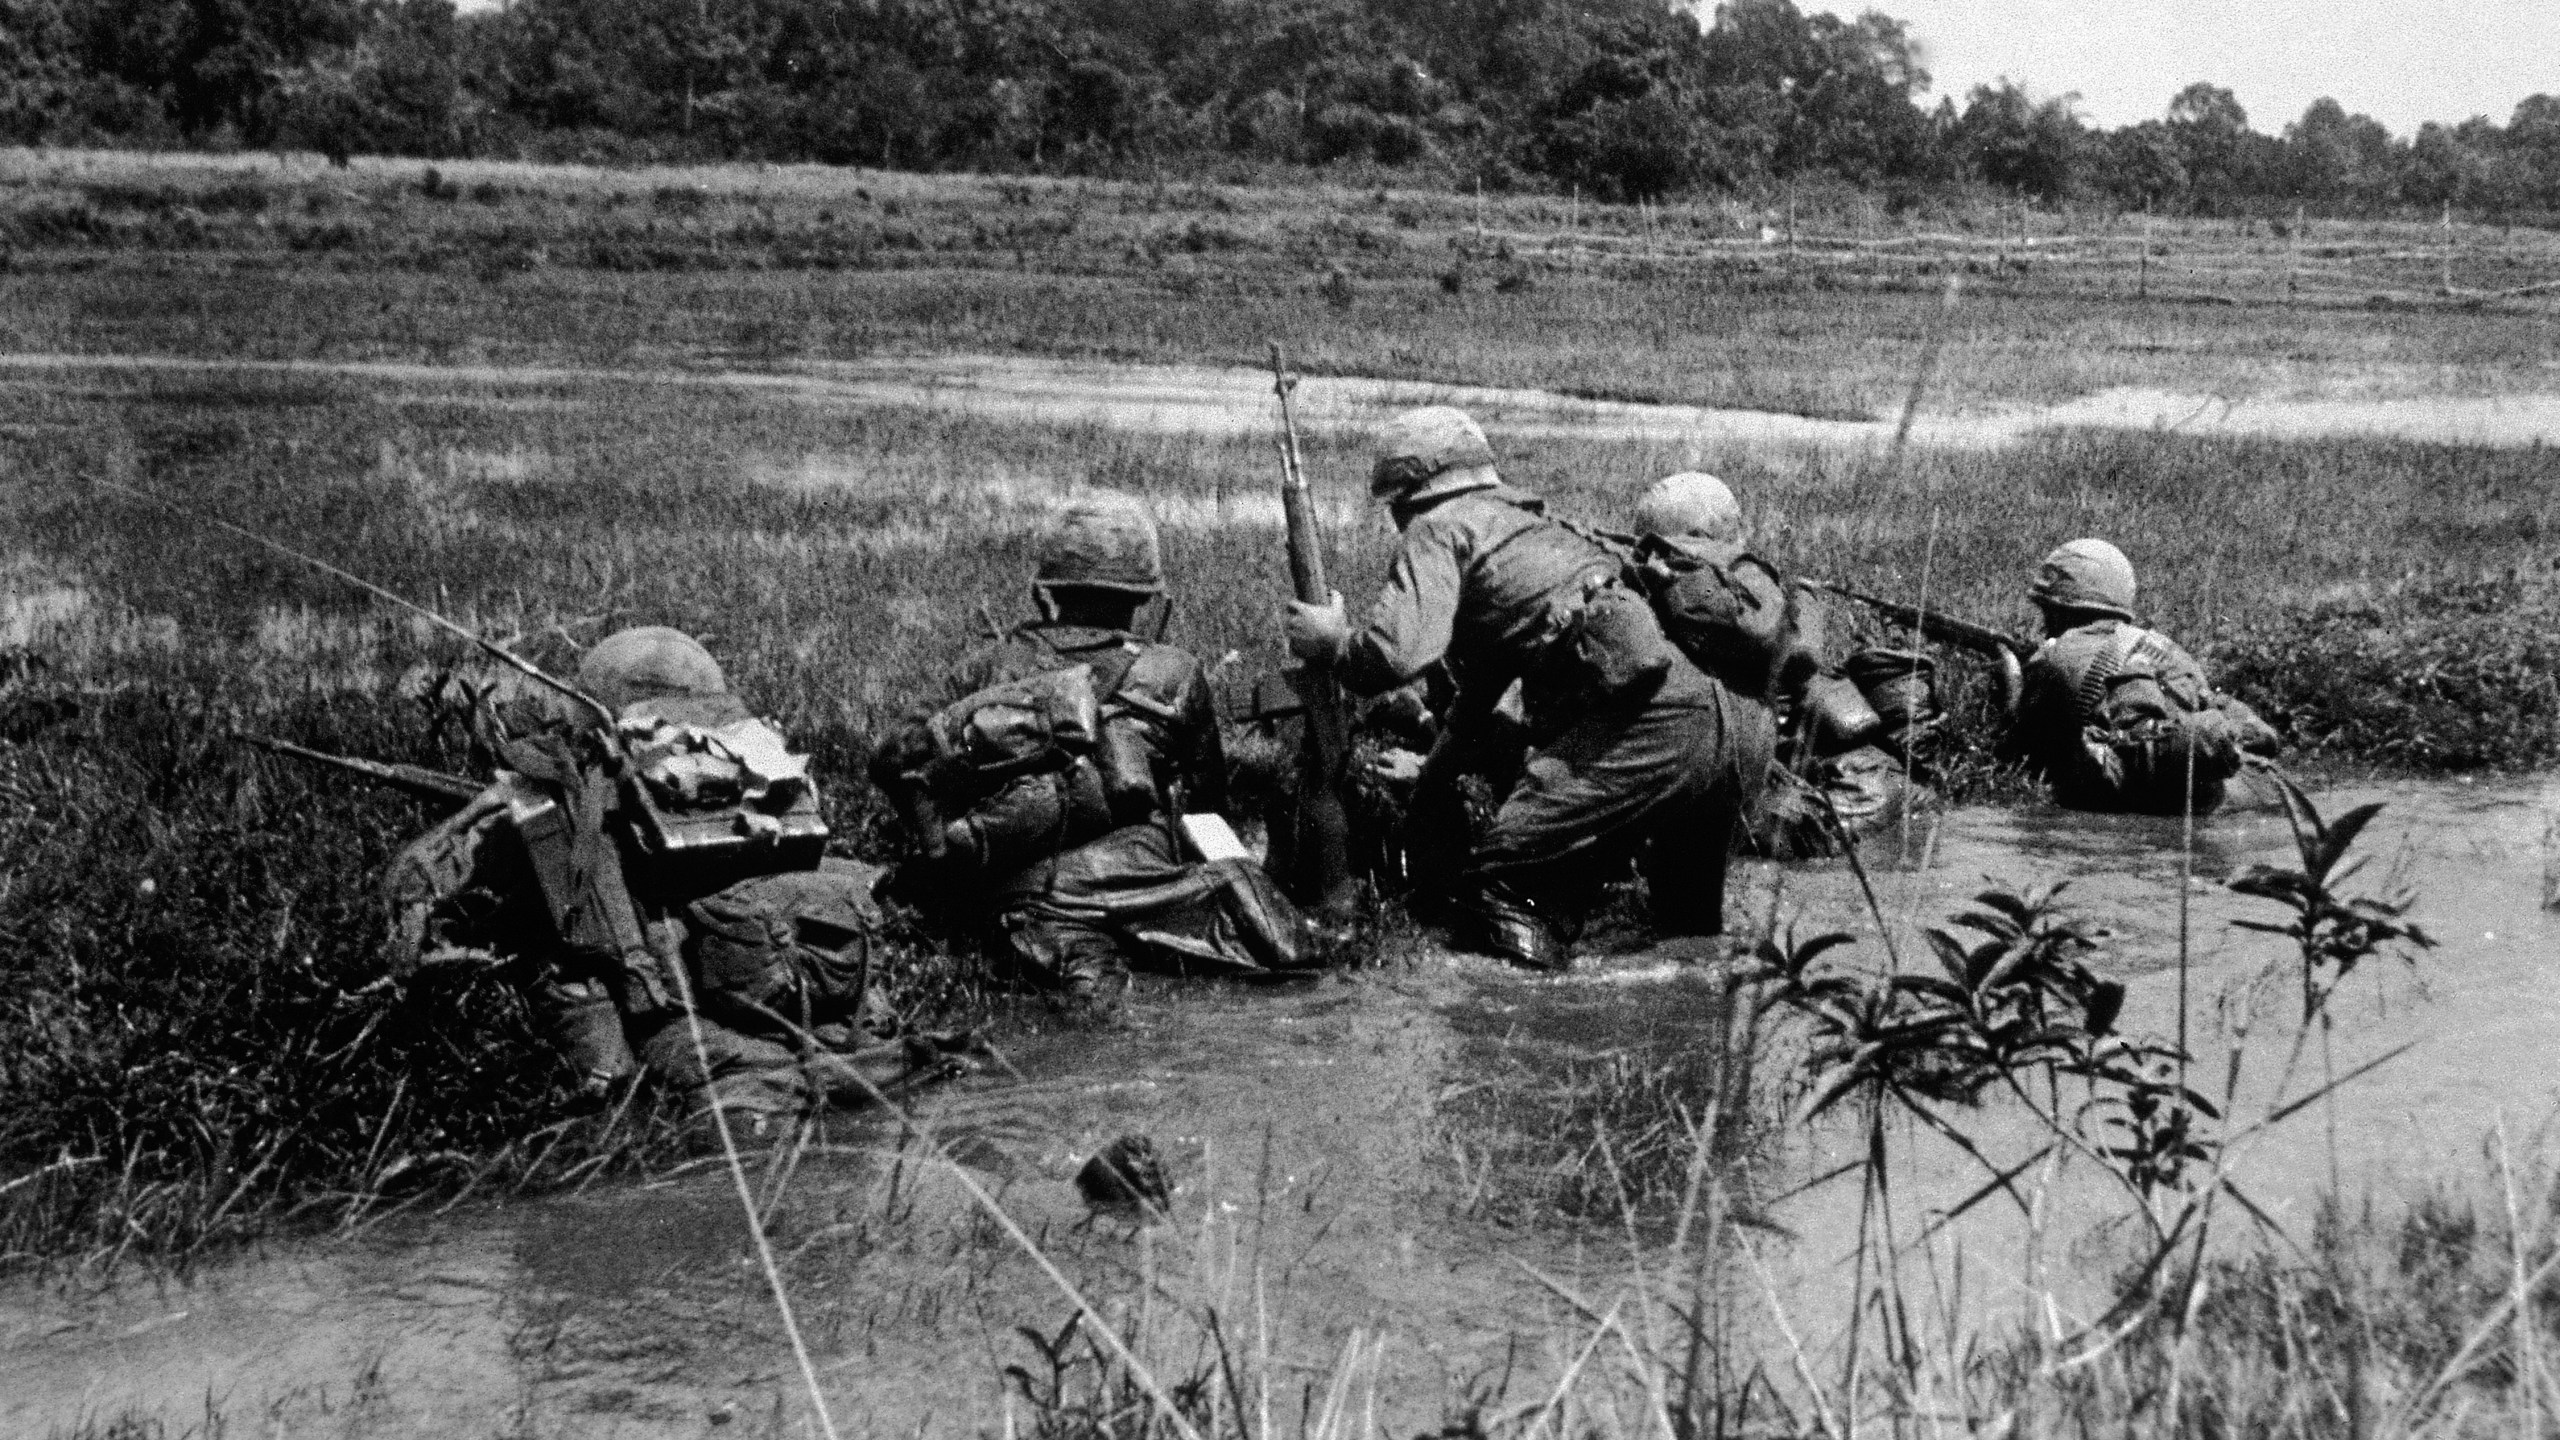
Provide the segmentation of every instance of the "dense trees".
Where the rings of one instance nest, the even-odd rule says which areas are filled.
[[[522,0],[462,16],[445,0],[0,0],[0,138],[24,142],[276,145],[428,155],[807,159],[913,168],[1207,167],[1229,160],[1399,166],[1443,184],[1538,184],[1624,200],[1720,189],[1762,194],[1802,177],[1825,176],[1909,198],[1957,181],[2044,201],[2079,199],[2188,211],[2424,209],[2447,203],[2506,215],[2560,213],[2560,98],[2528,97],[2503,126],[2481,117],[2401,138],[2325,99],[2273,134],[2259,132],[2232,91],[2199,81],[2169,98],[2161,118],[2108,132],[2088,126],[2069,95],[2037,94],[2008,81],[1937,99],[1904,24],[1881,14],[1806,13],[1792,0],[1723,0],[1703,25],[1695,8],[1651,0]]]

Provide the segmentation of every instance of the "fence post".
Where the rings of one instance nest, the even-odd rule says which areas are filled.
[[[2299,264],[2303,231],[2307,221],[2307,207],[2298,204],[2296,217],[2289,241],[2286,280],[2286,294],[2289,302],[2299,294]]]
[[[2148,287],[2149,252],[2152,247],[2152,216],[2147,204],[2139,243],[2138,280],[2137,299],[2147,299]]]
[[[2450,201],[2446,200],[2443,207],[2441,224],[2442,230],[2441,289],[2445,296],[2450,297],[2453,293],[2452,270],[2454,245]]]

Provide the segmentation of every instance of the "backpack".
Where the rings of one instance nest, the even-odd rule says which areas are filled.
[[[1768,698],[1791,645],[1790,589],[1776,568],[1737,545],[1646,536],[1637,542],[1632,564],[1666,636],[1692,661],[1738,696]]]
[[[693,950],[693,971],[706,1006],[716,1011],[759,1006],[800,1025],[857,1022],[873,1007],[873,946],[881,918],[870,892],[880,872],[854,862],[830,858],[817,869],[752,877],[690,903],[686,912]]]
[[[1077,664],[986,687],[940,709],[924,722],[932,753],[919,768],[935,798],[956,811],[999,790],[1018,777],[1066,768],[1074,759],[1091,755],[1102,737],[1102,716],[1091,664]]]

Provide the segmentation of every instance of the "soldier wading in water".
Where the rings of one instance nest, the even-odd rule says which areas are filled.
[[[2049,553],[2028,593],[2043,615],[2046,639],[2025,667],[2022,702],[2003,750],[2046,778],[2057,803],[2075,809],[2169,815],[2210,812],[2223,802],[2226,783],[2251,756],[2272,756],[2280,738],[2247,704],[2211,688],[2199,664],[2168,636],[2133,623],[2136,574],[2121,550],[2101,539],[2079,539]]]
[[[588,714],[497,737],[500,777],[462,809],[405,847],[387,874],[395,976],[452,963],[501,965],[587,1092],[600,1096],[646,1073],[685,1097],[698,1118],[714,1103],[751,1130],[817,1103],[859,1105],[958,1068],[965,1041],[904,1033],[873,991],[876,868],[819,854],[827,835],[802,761],[729,690],[719,665],[695,640],[671,628],[642,626],[607,637],[584,656],[575,683],[617,716],[610,736]]]
[[[1205,669],[1191,653],[1135,634],[1138,611],[1165,591],[1158,533],[1143,507],[1124,493],[1096,490],[1075,495],[1052,521],[1031,589],[1040,614],[965,659],[952,676],[949,703],[898,728],[877,751],[870,773],[906,819],[918,849],[899,876],[899,893],[980,926],[1012,979],[1083,1001],[1131,965],[1177,973],[1242,976],[1301,968],[1313,961],[1307,928],[1295,908],[1242,849],[1199,843],[1227,826],[1200,823],[1227,810],[1227,765]]]
[[[1478,845],[1448,883],[1456,943],[1536,969],[1564,969],[1571,937],[1610,876],[1636,856],[1648,881],[1654,922],[1664,934],[1721,934],[1725,867],[1735,822],[1766,767],[1765,738],[1746,744],[1745,726],[1765,737],[1765,712],[1743,713],[1724,689],[1669,644],[1647,598],[1628,586],[1628,563],[1597,540],[1546,517],[1542,500],[1502,482],[1484,434],[1462,411],[1434,406],[1400,415],[1384,433],[1372,473],[1372,493],[1386,501],[1403,538],[1385,586],[1361,627],[1350,626],[1338,596],[1325,606],[1292,602],[1284,630],[1289,648],[1302,658],[1329,664],[1346,690],[1365,696],[1390,690],[1444,661],[1458,691],[1418,792],[1432,792],[1469,767],[1502,697],[1517,683],[1531,754]],[[1417,855],[1458,841],[1436,833],[1406,847]]]

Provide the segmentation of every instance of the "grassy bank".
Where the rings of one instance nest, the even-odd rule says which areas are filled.
[[[418,694],[420,677],[464,656],[331,581],[85,481],[98,475],[160,491],[346,565],[565,666],[579,645],[627,623],[669,622],[705,635],[742,689],[814,754],[841,835],[858,853],[886,855],[885,811],[860,778],[870,740],[997,617],[1018,615],[1043,507],[1079,480],[1135,489],[1162,517],[1177,599],[1170,632],[1239,679],[1279,664],[1273,633],[1285,579],[1264,443],[827,408],[718,389],[565,384],[432,391],[317,377],[80,376],[20,382],[0,501],[14,522],[11,629],[45,668],[6,692],[12,886],[0,900],[11,992],[6,1155],[19,1166],[77,1162],[0,1200],[23,1218],[12,1251],[190,1245],[205,1229],[366,1195],[385,1168],[411,1177],[557,1125],[582,1134],[501,991],[347,1001],[375,972],[371,874],[423,812],[231,745],[234,727],[382,757],[457,765],[459,737]],[[2146,606],[2314,753],[2346,765],[2524,766],[2560,757],[2544,616],[2554,592],[2538,538],[2560,519],[2533,454],[2408,445],[2245,443],[2087,433],[1990,453],[1919,453],[1894,477],[1838,455],[1690,454],[1659,444],[1560,440],[1527,447],[1515,474],[1577,517],[1608,523],[1640,479],[1701,460],[1736,478],[1775,552],[1796,565],[2023,629],[2023,572],[2047,545],[2078,532],[2114,535],[2146,570]],[[1346,592],[1376,584],[1392,538],[1355,486],[1357,436],[1309,437]],[[900,983],[928,1009],[970,1006],[946,959],[916,948]],[[146,1196],[162,1217],[134,1229],[117,1217]]]

